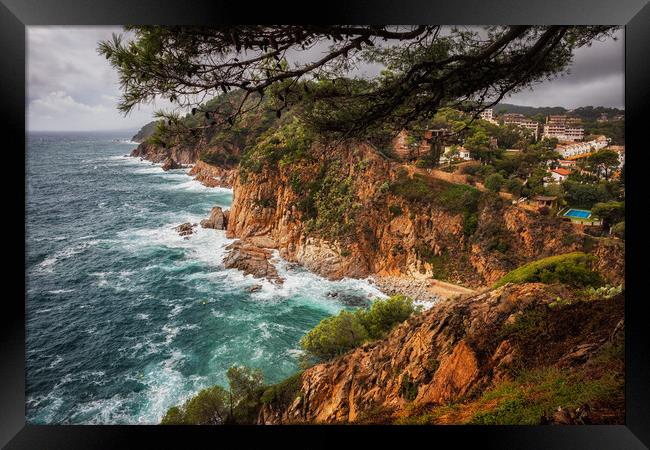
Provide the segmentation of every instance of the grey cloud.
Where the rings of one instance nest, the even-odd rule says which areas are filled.
[[[28,125],[30,129],[67,130],[116,129],[137,128],[150,120],[155,109],[168,107],[169,103],[160,101],[152,105],[142,105],[126,118],[115,109],[116,99],[120,94],[117,75],[105,59],[96,53],[98,41],[111,38],[112,33],[123,33],[122,27],[109,26],[93,27],[89,26],[79,27],[28,27],[27,37],[28,41],[28,89],[26,101],[28,108]],[[503,101],[533,106],[558,106],[573,107],[584,105],[623,107],[624,65],[623,34],[620,30],[617,41],[595,42],[592,46],[579,49],[575,52],[574,62],[569,74],[537,85],[533,89],[514,94]],[[376,76],[382,68],[376,64],[362,64],[353,71],[353,75]],[[296,62],[318,58],[327,49],[323,47],[315,47],[309,52],[294,55]]]

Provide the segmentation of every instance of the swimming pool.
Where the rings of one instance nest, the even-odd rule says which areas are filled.
[[[574,209],[569,209],[568,211],[564,213],[564,216],[575,218],[584,219],[589,219],[591,215],[591,211],[586,210]]]

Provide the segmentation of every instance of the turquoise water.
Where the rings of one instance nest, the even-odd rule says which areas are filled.
[[[586,210],[573,209],[569,209],[564,215],[564,216],[577,218],[586,219],[590,217],[591,216],[591,212]]]
[[[157,165],[124,156],[136,146],[124,136],[109,134],[29,134],[28,141],[26,218],[27,232],[27,420],[31,423],[157,423],[169,406],[180,403],[203,387],[225,383],[225,372],[234,362],[262,369],[268,383],[277,382],[298,370],[299,338],[322,319],[357,301],[381,295],[373,286],[362,280],[328,281],[278,260],[279,270],[287,281],[279,287],[222,267],[223,247],[230,242],[222,231],[201,229],[185,240],[171,228],[186,221],[198,223],[216,205],[228,208],[232,201],[231,190],[204,187],[186,175],[187,169],[164,172]],[[246,289],[261,282],[263,290],[251,294]]]

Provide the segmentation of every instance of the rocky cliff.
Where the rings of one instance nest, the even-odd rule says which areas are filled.
[[[232,188],[234,183],[237,170],[236,163],[226,162],[227,156],[236,159],[240,153],[239,149],[233,146],[211,145],[204,139],[186,142],[181,141],[170,147],[164,147],[145,141],[132,151],[131,156],[141,158],[156,163],[162,163],[164,168],[175,168],[185,165],[194,164],[188,175],[194,176],[196,180],[209,187],[223,187]],[[205,162],[202,157],[209,160]]]
[[[390,423],[413,420],[418,423],[542,423],[546,421],[562,423],[623,423],[623,297],[586,300],[561,285],[531,284],[506,286],[461,300],[443,301],[424,313],[414,316],[392,331],[385,339],[365,345],[329,362],[311,367],[302,374],[287,402],[281,405],[269,403],[262,407],[257,422],[267,424],[290,423]]]
[[[554,218],[525,211],[468,186],[452,184],[418,174],[406,174],[400,164],[387,160],[368,144],[348,142],[332,147],[314,145],[310,150],[310,158],[294,158],[290,164],[269,163],[254,171],[242,170],[234,184],[234,198],[228,230],[229,237],[261,242],[264,246],[278,249],[283,257],[329,278],[362,277],[369,275],[406,275],[418,278],[436,278],[471,286],[489,285],[515,267],[540,257],[583,249],[587,239],[570,225]]]

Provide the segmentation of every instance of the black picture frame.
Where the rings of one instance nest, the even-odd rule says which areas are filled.
[[[640,449],[650,447],[650,355],[643,278],[649,241],[643,215],[647,193],[643,171],[650,168],[644,160],[650,152],[647,130],[650,95],[650,5],[647,0],[544,0],[501,0],[495,1],[465,0],[429,2],[422,0],[355,2],[332,0],[318,4],[265,2],[259,5],[243,2],[205,1],[182,2],[98,0],[0,0],[0,110],[5,157],[19,181],[4,179],[4,203],[13,209],[4,220],[11,225],[5,241],[11,252],[4,257],[6,262],[0,329],[0,444],[12,449],[133,448],[137,439],[144,439],[145,447],[187,446],[188,437],[209,439],[216,445],[225,445],[224,438],[237,438],[248,447],[251,439],[256,438],[262,446],[277,439],[277,434],[301,432],[305,439],[276,440],[281,445],[308,447],[318,444],[340,445],[341,433],[349,436],[360,434],[386,444],[402,445],[414,439],[436,445],[462,446],[472,440],[478,448],[573,449]],[[25,178],[15,166],[25,163],[25,92],[26,58],[25,27],[31,25],[200,24],[237,23],[395,23],[488,24],[610,24],[625,25],[626,76],[625,90],[627,166],[626,171],[627,235],[626,256],[626,422],[620,426],[529,426],[341,427],[175,427],[153,426],[38,426],[25,424],[25,268],[24,227],[19,228],[18,217],[25,214]]]

